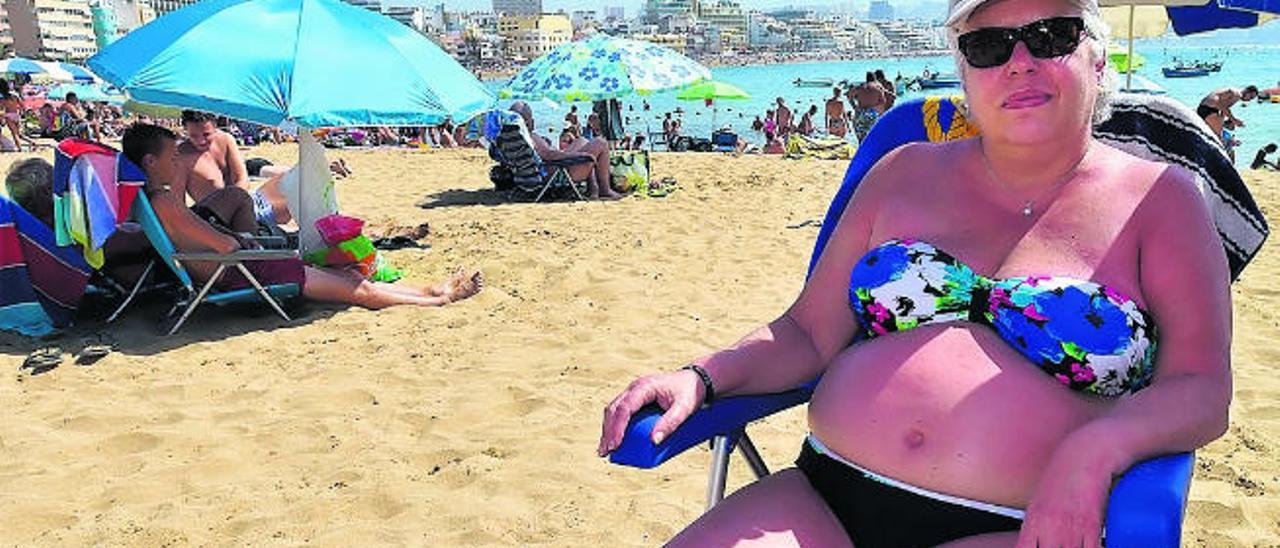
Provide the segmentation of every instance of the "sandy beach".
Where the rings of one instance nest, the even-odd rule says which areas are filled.
[[[314,305],[294,305],[295,321],[286,324],[266,310],[200,310],[176,336],[158,334],[165,303],[145,302],[112,326],[89,321],[48,342],[0,332],[0,408],[8,410],[0,434],[0,545],[81,546],[602,546],[653,546],[667,539],[701,512],[709,453],[701,447],[652,472],[614,466],[595,456],[601,409],[624,384],[639,374],[677,367],[690,358],[728,343],[781,312],[798,291],[819,224],[846,163],[700,154],[656,154],[655,174],[677,177],[681,189],[667,197],[606,203],[512,204],[490,188],[487,156],[476,150],[330,151],[329,159],[344,158],[356,174],[339,184],[342,208],[375,224],[430,225],[430,249],[391,251],[387,257],[415,283],[433,282],[460,265],[484,270],[487,289],[474,299],[439,309],[395,308],[381,311]],[[1185,546],[1280,546],[1280,293],[1280,243],[1273,237],[1233,289],[1235,396],[1230,433],[1200,452],[1183,536]],[[803,409],[795,409],[757,425],[751,432],[771,468],[793,461],[806,430]],[[1280,220],[1280,174],[1251,172],[1245,175],[1269,220]],[[119,350],[89,367],[71,363],[82,338],[103,330],[119,340]],[[62,367],[36,377],[16,372],[25,354],[48,343],[68,352]],[[295,146],[260,146],[251,154],[291,163]],[[736,459],[728,486],[736,490],[751,473]],[[25,156],[4,154],[0,169]]]

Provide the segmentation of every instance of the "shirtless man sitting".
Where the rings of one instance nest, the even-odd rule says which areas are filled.
[[[186,207],[185,198],[173,185],[184,177],[187,167],[178,151],[175,135],[167,129],[154,125],[138,123],[126,129],[122,141],[123,154],[145,171],[147,181],[144,189],[164,230],[179,252],[192,253],[211,252],[227,254],[252,244],[232,234],[248,227],[237,223],[226,231],[216,229]],[[374,309],[397,305],[441,306],[470,297],[482,290],[484,279],[480,272],[467,273],[461,270],[440,283],[422,288],[368,281],[357,273],[341,269],[313,267],[296,258],[244,262],[244,266],[263,284],[293,283],[299,285],[303,296],[313,300],[346,303]],[[245,217],[239,212],[252,209],[252,203],[241,187],[225,187],[229,212],[241,223]],[[228,269],[216,285],[223,289],[243,289],[253,285],[236,269]],[[212,274],[217,264],[192,261],[184,264],[196,280],[204,284]]]
[[[535,125],[531,109],[528,104],[522,101],[514,101],[509,108],[522,117],[537,155],[544,160],[557,160],[577,156],[591,156],[594,161],[590,164],[584,163],[568,167],[569,175],[576,181],[588,180],[589,198],[598,199],[618,199],[624,196],[612,189],[610,171],[610,146],[608,142],[600,138],[588,140],[579,137],[562,150],[554,146],[543,137],[535,133]]]
[[[233,136],[217,128],[215,115],[186,110],[182,112],[182,122],[187,138],[178,147],[178,158],[181,167],[171,186],[176,195],[189,195],[194,202],[193,210],[203,217],[205,211],[216,213],[227,225],[234,221],[225,215],[240,202],[239,194],[248,192],[254,206],[252,213],[257,222],[270,226],[288,223],[291,219],[286,198],[279,188],[280,178],[274,178],[257,190],[251,190],[248,172]]]

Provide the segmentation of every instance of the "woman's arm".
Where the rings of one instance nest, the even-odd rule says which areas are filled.
[[[1118,474],[1138,460],[1172,452],[1194,450],[1221,436],[1227,430],[1231,388],[1230,358],[1231,326],[1230,276],[1223,247],[1206,206],[1188,172],[1169,168],[1148,197],[1140,232],[1140,286],[1159,331],[1155,378],[1151,386],[1119,402],[1110,413],[1084,427],[1091,435],[1104,435],[1117,441],[1113,445]]]
[[[1078,428],[1062,441],[1046,468],[1031,500],[1018,544],[1019,548],[1048,545],[1097,546],[1110,483],[1137,461],[1164,454],[1194,450],[1221,436],[1227,429],[1231,387],[1230,365],[1231,309],[1227,260],[1210,215],[1188,172],[1168,167],[1134,215],[1139,226],[1139,286],[1158,329],[1157,370],[1152,384],[1134,395],[1122,397],[1108,413]]]

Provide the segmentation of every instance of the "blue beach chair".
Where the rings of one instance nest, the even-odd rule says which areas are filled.
[[[180,286],[177,298],[169,314],[170,318],[176,318],[165,334],[172,335],[181,327],[198,305],[205,302],[219,306],[264,300],[286,323],[291,319],[278,302],[300,295],[300,287],[296,284],[276,284],[263,286],[243,264],[247,261],[297,258],[296,250],[242,250],[227,254],[209,253],[184,253],[178,252],[161,224],[145,193],[139,193],[134,202],[132,212],[134,217],[155,249],[159,258],[176,277]],[[212,291],[214,285],[228,268],[237,268],[254,287],[227,291]],[[197,290],[192,278],[183,265],[183,261],[217,262],[218,266],[213,275]],[[114,320],[138,294],[154,272],[154,261],[146,269],[109,321]]]
[[[1270,230],[1240,177],[1207,126],[1186,107],[1168,98],[1121,94],[1116,98],[1111,119],[1095,128],[1095,136],[1130,153],[1187,168],[1197,177],[1227,252],[1233,281],[1261,246]],[[758,479],[770,473],[746,432],[747,424],[809,401],[817,379],[792,390],[775,394],[726,398],[699,410],[658,446],[651,442],[651,432],[662,412],[657,406],[646,407],[632,418],[620,447],[609,456],[612,463],[650,469],[696,445],[710,441],[712,461],[707,490],[708,510],[723,498],[730,454],[736,446]],[[1108,548],[1177,548],[1195,458],[1190,452],[1149,459],[1132,466],[1112,488],[1105,518],[1105,535]],[[809,264],[812,269],[858,183],[883,155],[906,142],[952,140],[973,136],[977,132],[965,122],[958,99],[929,98],[903,102],[884,115],[858,150],[827,213]]]

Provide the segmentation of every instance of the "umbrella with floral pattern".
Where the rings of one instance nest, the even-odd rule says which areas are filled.
[[[635,93],[643,94],[682,87],[711,77],[708,69],[676,51],[651,43],[597,34],[589,38],[568,43],[537,59],[515,76],[500,93],[502,98],[534,100],[545,98],[560,102],[591,101],[615,98]]]

